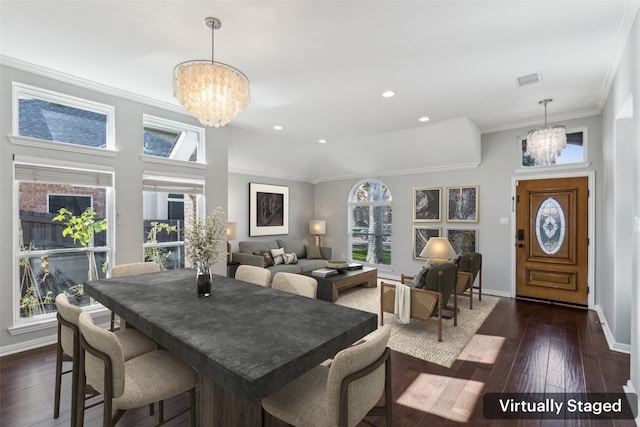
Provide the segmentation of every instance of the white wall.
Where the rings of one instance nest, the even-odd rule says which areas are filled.
[[[205,180],[207,211],[219,206],[227,210],[227,157],[228,129],[206,128],[206,157],[208,165],[206,169],[189,169],[179,166],[150,163],[141,161],[143,126],[142,115],[146,114],[194,125],[200,125],[192,117],[165,110],[108,93],[87,89],[80,82],[76,85],[2,65],[0,71],[0,134],[2,138],[0,145],[0,196],[3,201],[0,205],[0,260],[0,355],[19,351],[45,344],[55,342],[55,319],[32,332],[11,335],[8,330],[13,324],[13,306],[16,300],[16,270],[13,255],[13,246],[18,236],[14,235],[13,174],[12,160],[14,155],[59,159],[76,162],[80,164],[91,163],[115,167],[115,195],[118,217],[116,227],[114,248],[115,262],[124,263],[143,260],[142,170],[148,170],[181,175],[187,174]],[[12,144],[7,136],[12,134],[12,81],[18,82],[114,106],[115,114],[117,157],[92,156]],[[226,275],[225,265],[216,265],[215,272]]]
[[[517,164],[518,136],[526,135],[529,128],[513,130],[482,135],[481,152],[482,158],[480,166],[476,168],[406,175],[371,177],[381,179],[390,189],[393,199],[392,264],[390,271],[380,271],[380,276],[397,277],[403,273],[415,273],[424,263],[412,258],[412,240],[413,226],[422,225],[443,227],[442,233],[446,236],[446,228],[474,228],[478,230],[478,251],[483,254],[483,288],[489,293],[505,296],[511,296],[513,280],[510,261],[514,243],[510,224],[500,225],[500,218],[505,217],[512,221],[511,183]],[[479,185],[479,220],[478,224],[442,223],[412,223],[413,187],[443,186],[443,195],[447,186]],[[325,241],[334,248],[334,256],[348,255],[347,197],[358,179],[320,183],[316,185],[316,216],[327,220],[327,235]],[[569,129],[587,127],[591,165],[587,170],[596,170],[601,163],[600,121],[598,116],[562,122]],[[575,173],[584,173],[585,169],[578,169]],[[446,211],[443,199],[443,219]]]
[[[238,241],[254,240],[261,241],[268,241],[277,239],[306,238],[310,244],[314,241],[309,233],[309,223],[314,217],[314,186],[310,183],[279,178],[233,173],[229,173],[228,178],[229,191],[228,212],[229,221],[237,221],[237,239],[232,242],[232,251],[238,251]],[[249,237],[249,186],[251,182],[264,184],[285,186],[289,187],[289,235]]]
[[[604,191],[614,195],[614,202],[604,207],[603,217],[607,219],[602,221],[601,232],[607,236],[618,237],[610,247],[609,259],[619,256],[628,257],[629,263],[603,263],[598,275],[602,280],[610,279],[611,288],[599,287],[597,295],[603,301],[607,299],[608,304],[601,307],[608,323],[604,325],[610,345],[620,342],[628,344],[631,356],[631,369],[628,390],[638,393],[640,389],[640,198],[640,174],[638,167],[640,159],[640,16],[637,15],[614,79],[602,116],[603,128],[603,147],[604,167],[607,179]],[[631,117],[630,125],[624,118]],[[629,314],[620,316],[621,311]],[[637,420],[640,426],[640,415]],[[616,221],[608,221],[614,217]]]

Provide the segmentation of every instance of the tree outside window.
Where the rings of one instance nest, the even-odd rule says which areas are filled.
[[[390,191],[385,184],[378,180],[368,180],[357,185],[352,190],[349,201],[351,237],[351,256],[353,260],[376,265],[391,265],[392,211],[392,199]]]

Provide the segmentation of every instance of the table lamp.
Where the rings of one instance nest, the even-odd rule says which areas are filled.
[[[237,238],[237,223],[235,222],[227,222],[226,233],[227,241],[227,245],[228,263],[232,262],[232,249],[230,241],[238,239]]]
[[[315,235],[315,244],[320,247],[321,244],[321,236],[326,233],[326,220],[311,220],[309,227],[310,234]]]
[[[457,255],[448,239],[443,237],[432,237],[428,239],[427,243],[421,252],[419,256],[428,259],[428,264],[437,264],[450,262],[450,260],[457,257]]]

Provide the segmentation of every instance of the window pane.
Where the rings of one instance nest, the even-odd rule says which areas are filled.
[[[579,163],[585,162],[584,131],[566,133],[567,144],[565,147],[556,158],[555,165]],[[527,151],[527,142],[526,137],[520,140],[521,148],[521,166],[526,167],[531,167],[540,166],[533,157],[531,157]]]
[[[352,190],[350,206],[351,212],[350,218],[352,222],[350,226],[352,231],[351,242],[351,256],[354,261],[358,261],[381,265],[391,265],[392,211],[391,202],[392,198],[389,189],[380,181],[372,180],[360,185]]]
[[[107,114],[95,112],[43,100],[23,96],[19,98],[19,134],[23,136],[37,138],[51,141],[62,142],[91,147],[105,148],[107,144]]]
[[[145,261],[153,261],[158,263],[163,270],[179,269],[185,267],[185,259],[184,244],[182,235],[184,227],[184,220],[197,211],[198,196],[186,194],[151,191],[143,191],[143,198],[144,244]]]
[[[198,162],[200,157],[203,157],[201,153],[203,144],[203,129],[186,125],[181,123],[162,119],[145,115],[143,120],[144,124],[143,141],[143,153],[146,155],[181,161]]]
[[[103,231],[96,232],[90,241],[74,240],[71,235],[63,236],[64,231],[67,227],[66,221],[53,221],[59,213],[51,211],[52,205],[49,201],[56,200],[55,204],[72,212],[75,217],[80,216],[78,200],[91,202],[90,207],[96,212],[92,222],[99,222],[105,219],[107,192],[105,188],[55,184],[39,182],[19,182],[18,193],[20,229],[20,253],[18,257],[20,280],[20,317],[28,317],[45,314],[56,310],[53,301],[58,293],[64,292],[72,302],[81,305],[90,305],[90,299],[83,291],[83,284],[86,280],[106,277],[101,267],[108,260],[107,233]],[[103,247],[94,251],[91,247]],[[72,204],[68,205],[64,201],[68,201]]]

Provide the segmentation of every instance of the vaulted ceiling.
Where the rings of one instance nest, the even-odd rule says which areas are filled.
[[[172,70],[178,63],[193,59],[211,59],[211,34],[203,19],[212,15],[222,20],[222,28],[215,33],[215,59],[240,69],[250,78],[252,103],[232,123],[234,139],[229,149],[229,168],[315,181],[340,176],[380,173],[382,157],[389,169],[402,168],[413,170],[425,167],[411,150],[449,150],[453,153],[469,148],[428,138],[459,120],[470,121],[480,133],[542,124],[544,111],[537,101],[550,97],[549,121],[559,121],[601,112],[611,80],[638,7],[639,1],[221,1],[0,1],[0,52],[3,56],[139,95],[176,110],[181,108],[172,94]],[[537,73],[542,81],[519,88],[516,78]],[[355,152],[362,167],[351,171],[348,162],[337,160]],[[424,133],[424,143],[417,143],[419,137],[403,145],[404,136]],[[385,89],[397,92],[391,99],[380,96]],[[418,122],[422,116],[429,116],[429,122]],[[374,140],[377,150],[367,150]]]

